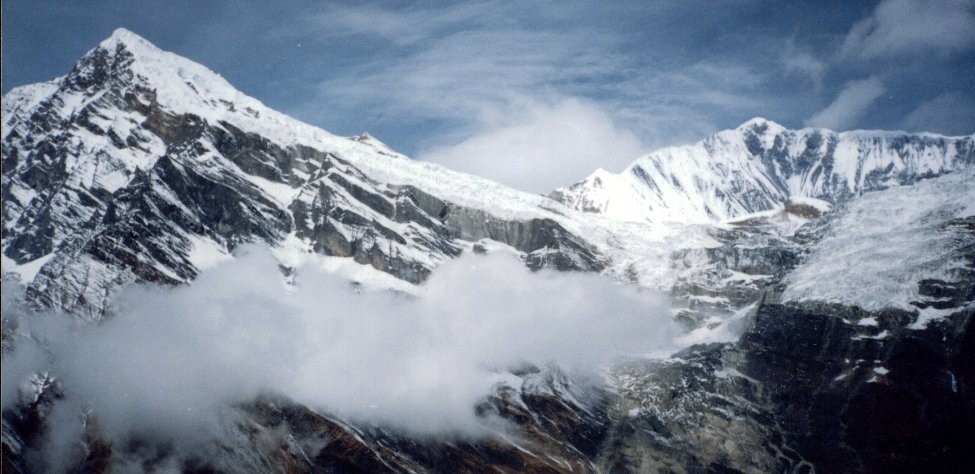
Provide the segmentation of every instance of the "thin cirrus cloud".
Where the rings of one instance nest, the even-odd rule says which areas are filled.
[[[402,46],[414,44],[465,24],[481,21],[485,17],[491,15],[490,5],[485,2],[472,2],[434,8],[415,8],[397,11],[380,8],[374,5],[343,6],[332,4],[325,5],[325,10],[309,17],[304,22],[307,27],[317,28],[322,27],[327,29],[325,33],[337,36],[349,34],[371,34],[379,36]]]
[[[560,122],[608,124],[613,131],[595,130],[576,138],[587,145],[557,151],[570,182],[598,168],[619,169],[646,150],[696,141],[758,115],[794,128],[812,122],[845,128],[908,128],[950,134],[972,125],[942,119],[927,102],[946,94],[975,90],[975,14],[971,2],[887,0],[874,3],[846,2],[830,5],[811,2],[652,2],[624,0],[607,4],[573,1],[525,4],[488,1],[442,3],[289,2],[285,5],[217,0],[188,8],[171,2],[149,1],[133,6],[94,0],[81,9],[68,2],[5,3],[3,87],[7,88],[62,75],[84,50],[64,45],[94,44],[120,25],[148,37],[162,48],[195,59],[220,73],[241,90],[288,114],[341,135],[369,132],[403,153],[420,158],[460,157],[491,138],[499,140],[490,153],[518,157],[524,178],[511,179],[511,161],[493,160],[501,168],[487,173],[509,184],[539,193],[554,182],[540,177],[553,169],[552,156],[523,146],[564,142],[564,128],[546,125]],[[888,93],[886,99],[869,101],[846,96],[834,104],[847,86],[867,77],[875,77]],[[558,115],[573,109],[565,104],[582,104],[583,115],[575,118]],[[529,128],[538,140],[517,140],[512,137]],[[455,158],[450,165],[464,170],[479,168],[478,162],[460,166]],[[945,114],[964,118],[968,115],[948,109]]]
[[[476,173],[523,190],[543,193],[583,178],[599,167],[617,171],[654,147],[697,140],[716,129],[711,115],[716,111],[736,114],[735,122],[747,118],[771,100],[756,96],[765,77],[749,66],[723,60],[699,60],[673,67],[648,68],[647,59],[624,55],[627,37],[582,20],[569,9],[550,8],[552,16],[567,21],[555,24],[540,24],[522,11],[508,11],[494,4],[478,3],[434,11],[346,7],[310,20],[333,35],[365,35],[383,39],[393,51],[320,83],[317,92],[322,103],[374,117],[374,121],[432,121],[437,132],[418,138],[412,153],[421,159],[439,162],[458,170]]]
[[[371,106],[385,114],[402,116],[405,121],[418,117],[465,122],[488,121],[507,111],[528,93],[544,93],[547,86],[559,80],[570,82],[593,82],[621,71],[621,58],[604,53],[614,38],[596,31],[576,31],[575,35],[518,25],[499,26],[500,19],[493,15],[472,15],[472,7],[465,7],[458,11],[449,10],[425,22],[426,12],[376,11],[372,6],[365,12],[346,8],[340,16],[327,16],[326,27],[334,34],[372,34],[388,40],[402,49],[396,54],[382,55],[358,65],[346,74],[336,76],[319,83],[319,93],[327,102],[347,106]],[[348,17],[382,18],[373,22],[347,21]]]
[[[796,44],[794,39],[789,39],[783,48],[782,63],[786,72],[790,74],[795,74],[804,78],[812,84],[817,92],[821,91],[823,87],[823,82],[828,69],[828,64],[823,60],[815,56],[812,52],[800,49]]]
[[[354,34],[371,34],[387,39],[407,52],[403,57],[390,61],[385,58],[359,67],[356,74],[337,77],[321,83],[319,90],[325,102],[376,111],[386,117],[421,118],[448,124],[445,129],[416,148],[417,158],[445,164],[451,168],[484,176],[523,190],[542,193],[582,178],[599,166],[621,169],[647,149],[635,133],[618,122],[622,111],[612,114],[598,101],[578,98],[597,84],[605,84],[626,67],[624,58],[607,52],[618,38],[600,31],[573,29],[576,34],[509,24],[480,4],[451,7],[435,13],[425,10],[401,12],[378,11],[373,7],[346,9],[339,15],[325,17],[334,30]]]

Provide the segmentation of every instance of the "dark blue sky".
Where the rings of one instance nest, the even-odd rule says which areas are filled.
[[[77,59],[118,27],[128,28],[161,47],[204,64],[267,105],[338,134],[347,135],[368,131],[402,152],[483,174],[518,174],[492,177],[526,188],[551,185],[537,175],[552,176],[552,161],[558,159],[571,176],[601,166],[614,171],[651,148],[694,141],[713,131],[733,127],[756,115],[793,127],[874,128],[965,134],[975,131],[975,1],[791,2],[746,1],[732,2],[559,2],[381,3],[181,1],[68,1],[6,0],[2,4],[3,93],[18,85],[47,80],[66,73]],[[538,163],[520,169],[497,156],[516,156],[519,164]],[[500,161],[505,169],[484,171]]]

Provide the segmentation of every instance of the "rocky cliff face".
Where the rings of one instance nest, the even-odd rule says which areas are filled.
[[[602,465],[611,472],[640,472],[650,470],[681,472],[738,471],[743,472],[965,472],[973,458],[966,445],[971,436],[975,405],[972,390],[973,365],[971,351],[973,311],[969,308],[920,330],[909,328],[912,314],[894,310],[871,313],[845,306],[814,306],[762,303],[751,316],[753,322],[736,344],[696,345],[663,364],[635,361],[617,368],[624,411],[616,413],[602,455]],[[856,324],[866,318],[879,319],[878,327]]]
[[[736,470],[746,472],[915,472],[919,471],[962,472],[973,462],[963,440],[970,439],[975,403],[971,388],[975,359],[971,359],[972,323],[975,312],[975,229],[967,202],[972,192],[972,175],[969,171],[909,187],[891,188],[846,204],[826,217],[805,224],[788,240],[791,245],[749,246],[757,255],[778,255],[769,266],[784,272],[767,276],[761,288],[762,296],[744,311],[720,322],[710,334],[699,329],[690,333],[700,343],[664,362],[632,361],[615,369],[621,391],[621,409],[608,436],[604,461],[612,470],[635,471],[647,468],[680,471]],[[874,226],[870,216],[885,215],[889,226]],[[740,329],[740,338],[725,339],[725,327]],[[929,201],[917,198],[921,192],[939,196]],[[921,242],[926,251],[909,250],[913,242]],[[761,225],[763,221],[752,219],[739,225]],[[897,265],[884,266],[892,256]],[[944,248],[934,243],[945,238]],[[895,218],[907,214],[906,222]]]
[[[345,258],[372,270],[348,276],[359,283],[402,289],[423,281],[446,259],[503,245],[512,248],[530,268],[600,272],[613,279],[668,292],[676,319],[686,325],[682,352],[666,359],[631,359],[610,368],[610,387],[578,384],[556,367],[519,367],[475,408],[479,416],[506,420],[515,435],[466,440],[432,440],[378,426],[355,425],[272,394],[228,408],[223,424],[233,434],[189,456],[142,440],[113,444],[99,433],[96,414],[88,414],[78,469],[99,472],[115,469],[251,472],[478,472],[490,467],[509,472],[770,472],[828,472],[953,471],[973,463],[963,443],[975,433],[975,335],[975,224],[971,203],[975,197],[975,138],[878,132],[791,131],[759,118],[688,147],[666,149],[641,158],[620,175],[602,172],[547,199],[401,156],[367,134],[345,139],[293,120],[244,95],[199,64],[159,50],[134,34],[121,29],[85,56],[68,75],[51,82],[14,89],[3,98],[3,263],[6,289],[23,283],[26,304],[98,321],[111,316],[113,298],[126,283],[190,284],[200,272],[227,258],[242,244],[257,243],[272,248],[286,273],[305,258]],[[3,412],[4,470],[31,471],[61,393],[56,377],[38,373],[23,383],[16,408]],[[4,324],[4,353],[21,338]]]

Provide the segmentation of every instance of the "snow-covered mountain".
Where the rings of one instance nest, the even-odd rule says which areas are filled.
[[[789,130],[769,120],[755,118],[732,130],[722,131],[692,145],[660,149],[637,160],[618,175],[600,169],[581,182],[552,192],[552,197],[575,209],[622,219],[710,223],[732,219],[781,206],[790,198],[815,198],[835,205],[866,192],[914,182],[975,164],[975,135],[956,137],[898,132],[870,131],[836,132],[824,129]]]
[[[400,155],[370,135],[341,138],[270,109],[199,64],[160,49],[122,28],[84,56],[65,77],[14,89],[3,97],[2,156],[4,311],[8,311],[7,291],[19,279],[31,308],[59,311],[102,325],[111,320],[115,296],[129,282],[189,286],[203,271],[233,257],[233,250],[250,242],[270,248],[285,273],[309,262],[361,284],[410,294],[445,262],[466,252],[512,251],[531,268],[597,272],[619,282],[664,291],[670,298],[674,318],[686,327],[682,352],[665,359],[633,359],[606,369],[611,386],[588,391],[556,367],[527,365],[511,370],[475,410],[480,416],[504,419],[511,431],[495,439],[445,440],[416,437],[380,426],[359,425],[270,394],[228,408],[230,435],[188,461],[142,439],[113,443],[98,434],[97,413],[86,413],[79,470],[103,471],[122,468],[273,472],[476,472],[492,467],[502,471],[565,472],[874,471],[966,465],[964,441],[973,435],[975,368],[975,138],[867,131],[788,130],[768,120],[755,119],[689,146],[662,149],[639,159],[619,175],[600,170],[582,182],[555,191],[546,198]],[[35,373],[22,383],[17,407],[3,412],[4,471],[29,469],[62,391],[56,374]],[[25,335],[5,326],[3,334],[4,361]]]
[[[515,247],[532,267],[595,270],[668,292],[678,275],[667,261],[674,250],[718,245],[707,231],[689,224],[712,223],[782,207],[790,197],[805,196],[836,204],[862,192],[943,173],[975,162],[975,138],[869,132],[789,131],[766,120],[753,120],[732,131],[721,132],[693,146],[665,149],[639,159],[619,176],[599,171],[582,183],[552,193],[561,203],[399,155],[369,135],[342,138],[287,117],[244,95],[205,67],[159,49],[130,31],[119,30],[83,57],[67,76],[45,83],[13,89],[3,101],[3,252],[6,270],[19,273],[34,302],[98,318],[117,289],[129,281],[184,283],[246,242],[263,242],[276,248],[286,266],[315,257],[348,257],[409,283],[421,282],[440,262],[487,238]],[[369,273],[341,264],[361,281]],[[397,283],[371,271],[388,286]]]
[[[453,257],[483,237],[499,241],[525,253],[530,266],[603,270],[620,246],[598,220],[574,218],[575,212],[553,201],[402,156],[368,135],[344,139],[287,117],[236,91],[218,75],[193,62],[161,50],[129,31],[119,30],[83,57],[68,75],[47,83],[15,88],[3,100],[3,252],[6,271],[19,272],[34,302],[98,319],[117,288],[130,281],[185,283],[244,242],[263,242],[277,249],[285,265],[310,256],[348,257],[410,283],[421,282],[442,259]]]

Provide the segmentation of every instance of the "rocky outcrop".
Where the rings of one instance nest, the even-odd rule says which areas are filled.
[[[968,308],[922,330],[912,329],[913,314],[894,310],[869,313],[852,307],[767,304],[760,305],[752,316],[754,322],[737,343],[696,346],[663,363],[630,362],[617,368],[614,375],[620,380],[621,396],[599,463],[609,472],[724,472],[963,472],[975,459],[967,446],[975,425],[973,326],[975,311]],[[857,323],[865,320],[878,321],[876,326]]]
[[[712,228],[708,233],[721,245],[702,248],[686,248],[675,251],[670,257],[676,267],[686,268],[676,280],[670,292],[676,311],[676,318],[690,328],[698,327],[709,319],[722,320],[759,300],[768,287],[781,280],[798,262],[804,248],[797,240],[808,234],[783,234],[780,226],[765,219],[753,219],[725,228]]]
[[[480,472],[487,468],[503,472],[557,473],[562,472],[598,472],[593,460],[605,436],[609,393],[599,390],[581,392],[570,387],[569,379],[558,369],[527,366],[516,372],[521,384],[500,386],[476,408],[479,417],[507,422],[498,426],[498,433],[444,438],[437,436],[417,436],[380,426],[351,425],[281,397],[266,397],[229,408],[221,415],[225,435],[188,451],[185,447],[152,444],[149,440],[109,440],[99,435],[96,415],[87,419],[81,441],[63,453],[69,471],[110,472],[120,467],[137,470],[177,469],[186,472]],[[49,413],[61,395],[54,381],[38,378],[20,410],[3,413],[4,471],[29,472],[51,469],[50,460],[37,455],[52,427]]]
[[[869,315],[855,308],[767,305],[758,312],[754,327],[743,336],[736,350],[742,357],[741,372],[762,382],[779,429],[788,444],[822,472],[958,472],[973,460],[964,440],[972,438],[975,418],[975,359],[971,359],[974,310],[965,310],[944,321],[935,322],[922,330],[910,329],[911,314],[898,311],[883,311]],[[859,325],[868,316],[879,322],[877,326]]]

